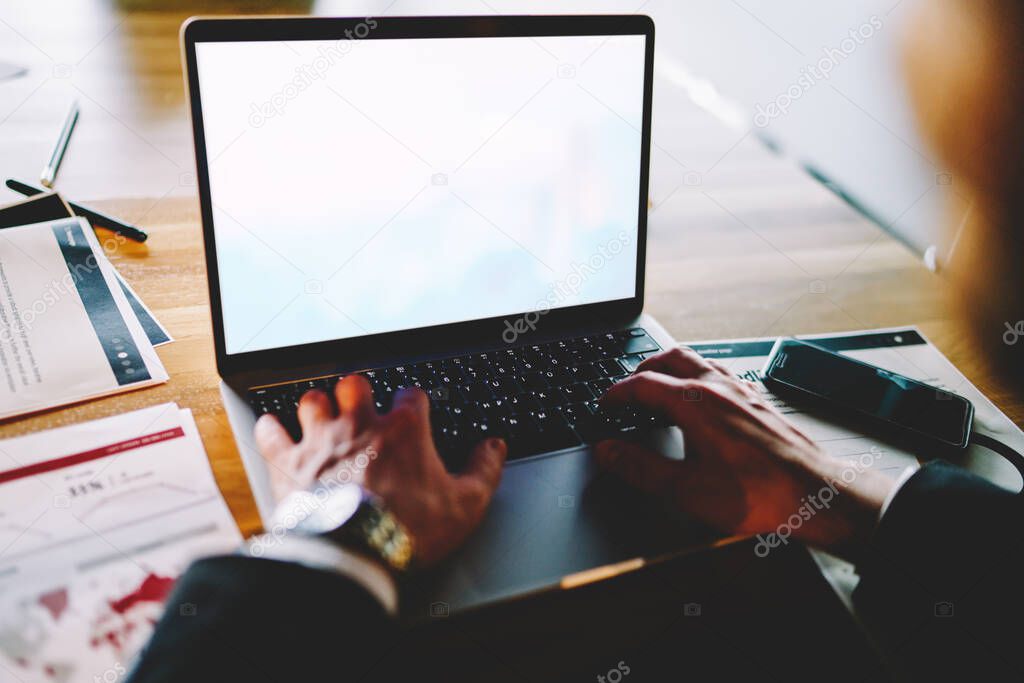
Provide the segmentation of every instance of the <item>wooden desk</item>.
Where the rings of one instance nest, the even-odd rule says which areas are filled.
[[[178,341],[158,350],[172,379],[164,385],[0,424],[0,438],[106,416],[171,400],[194,411],[215,476],[243,534],[255,533],[260,525],[217,390],[193,168],[191,134],[185,109],[177,41],[179,23],[190,14],[251,9],[263,13],[309,11],[311,2],[189,2],[186,10],[155,10],[144,0],[77,2],[40,0],[0,10],[0,59],[28,65],[28,77],[0,84],[0,173],[32,180],[46,159],[70,96],[78,97],[84,110],[57,186],[71,199],[89,201],[150,231],[147,245],[125,244],[110,258]],[[945,282],[925,270],[915,256],[789,164],[771,155],[747,135],[725,128],[670,84],[656,79],[651,186],[647,307],[679,340],[836,331],[868,327],[916,324],[1019,425],[1024,425],[1024,401],[998,384],[944,309]],[[746,573],[753,553],[727,550],[711,561],[702,559],[683,566],[662,566],[542,600],[523,601],[459,619],[437,621],[390,659],[396,662],[436,661],[453,680],[542,680],[566,671],[591,681],[598,669],[575,670],[595,652],[624,657],[635,667],[634,653],[656,646],[687,661],[687,673],[699,676],[700,656],[719,677],[730,678],[722,664],[743,668],[744,678],[763,677],[763,662],[802,664],[805,672],[840,674],[832,665],[840,647],[846,665],[863,659],[849,647],[858,637],[844,613],[830,608],[832,595],[805,553],[783,552]],[[642,8],[658,21],[659,47],[670,46],[682,2],[651,0]],[[387,10],[389,0],[351,0],[341,4],[315,3],[317,12],[359,16]],[[679,620],[682,604],[694,600],[704,605],[708,619]],[[452,1],[453,11],[483,12],[493,5],[509,11],[510,4]],[[794,633],[802,633],[803,657],[781,657]],[[634,11],[640,0],[608,0],[601,11]],[[774,681],[810,678],[775,671]],[[851,669],[851,680],[878,679]],[[399,3],[396,12],[418,11],[412,4]],[[557,2],[546,0],[542,11],[558,11]],[[419,11],[447,11],[440,2]],[[15,198],[0,188],[0,200]]]
[[[29,77],[0,84],[0,156],[3,172],[32,179],[49,152],[68,94],[76,94],[84,110],[57,186],[69,196],[141,224],[152,236],[145,245],[125,244],[110,258],[178,341],[159,350],[172,379],[162,386],[54,411],[0,425],[0,438],[113,414],[171,400],[194,411],[216,478],[244,534],[256,532],[260,525],[217,391],[197,201],[195,197],[190,132],[184,107],[177,41],[179,24],[188,14],[208,11],[202,2],[190,11],[133,11],[150,3],[126,2],[87,7],[59,5],[76,31],[58,30],[49,18],[58,7],[39,3],[22,6],[0,26],[3,58],[30,66]],[[670,84],[656,81],[647,307],[679,339],[806,333],[915,323],[1018,424],[1024,424],[1024,402],[997,384],[942,307],[947,284],[924,269],[916,257],[794,167],[770,154],[747,135],[724,128]],[[662,45],[672,25],[673,4],[653,1],[646,9],[658,18]],[[354,2],[335,12],[356,14],[380,8],[376,2]],[[240,9],[222,3],[211,6],[218,13]],[[286,11],[305,11],[302,2],[286,4]]]
[[[679,339],[833,331],[872,326],[916,324],[1019,424],[1024,423],[1024,402],[1000,389],[941,309],[942,280],[925,270],[904,247],[856,218],[809,236],[807,227],[782,225],[755,233],[727,213],[694,219],[692,228],[680,228],[652,219],[649,265],[648,309]],[[218,483],[244,534],[258,532],[260,524],[218,393],[197,201],[179,197],[154,204],[149,200],[97,201],[98,206],[127,218],[147,213],[141,224],[152,236],[144,246],[128,242],[110,256],[118,268],[177,340],[158,351],[171,377],[164,385],[36,415],[0,426],[0,438],[111,415],[171,400],[193,410]],[[802,274],[793,263],[805,263],[817,273],[847,269],[838,277],[828,280],[825,294],[810,291],[815,279]],[[791,215],[807,211],[796,194],[776,209]],[[814,195],[813,184],[801,191]],[[714,200],[694,199],[714,205]]]

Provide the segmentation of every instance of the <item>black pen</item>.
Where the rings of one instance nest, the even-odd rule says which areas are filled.
[[[147,233],[133,226],[90,208],[73,202],[67,202],[76,214],[89,219],[94,226],[103,227],[134,241],[145,242],[148,237]],[[8,188],[25,196],[32,196],[50,191],[49,190],[13,179],[7,179],[5,184]]]

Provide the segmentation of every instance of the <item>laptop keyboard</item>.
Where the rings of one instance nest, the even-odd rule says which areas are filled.
[[[661,418],[629,408],[613,411],[599,409],[596,400],[616,382],[631,374],[641,361],[659,351],[660,347],[641,327],[617,332],[602,333],[542,344],[528,345],[361,372],[370,381],[378,413],[390,410],[394,393],[404,387],[421,387],[430,397],[432,431],[438,449],[450,471],[461,470],[474,445],[484,438],[498,436],[507,439],[509,461],[594,442],[613,436],[629,435],[663,425]],[[333,396],[333,386],[343,374],[251,389],[249,402],[257,414],[274,413],[296,441],[301,433],[296,414],[299,397],[314,388]]]

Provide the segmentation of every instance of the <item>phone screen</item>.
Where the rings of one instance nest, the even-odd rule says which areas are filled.
[[[783,340],[777,346],[766,367],[766,382],[821,397],[836,406],[866,414],[872,417],[956,446],[966,446],[973,408],[967,399],[905,377],[796,340]]]

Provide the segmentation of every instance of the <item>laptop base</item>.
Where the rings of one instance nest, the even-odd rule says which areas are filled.
[[[403,598],[403,614],[427,614],[432,609],[459,610],[546,589],[572,585],[640,566],[652,559],[712,543],[720,537],[702,525],[633,490],[613,476],[598,470],[589,446],[579,447],[507,464],[498,491],[480,528],[459,551],[441,566],[419,576]],[[222,382],[222,397],[262,520],[267,521],[274,507],[266,466],[252,438],[255,417],[245,394]],[[683,437],[676,427],[651,431],[640,438],[653,448],[673,459],[683,458]],[[677,343],[651,316],[643,315],[623,328],[641,326],[665,349]]]

